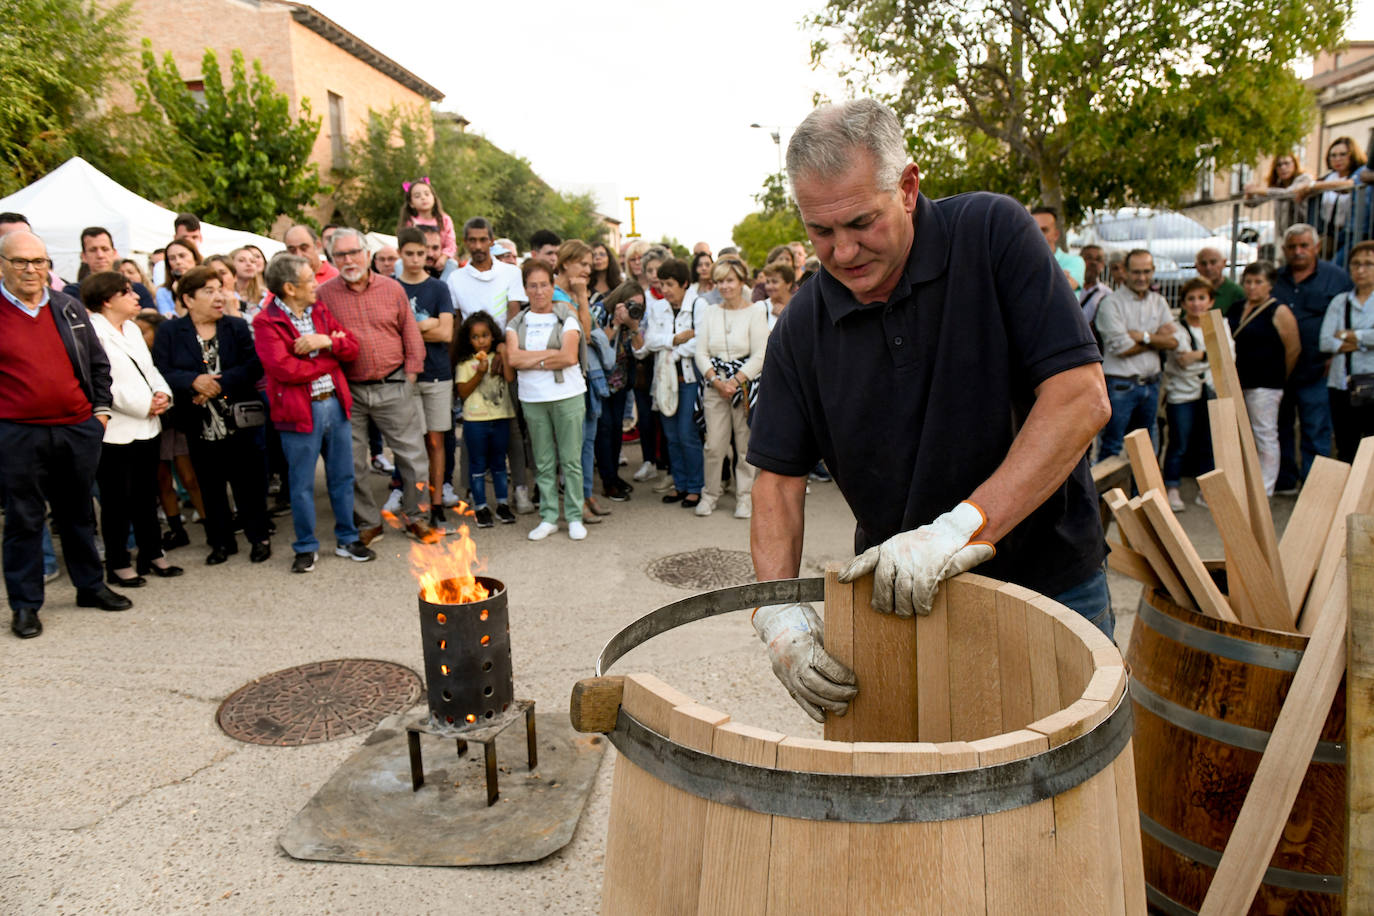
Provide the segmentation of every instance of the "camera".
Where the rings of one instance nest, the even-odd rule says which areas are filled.
[[[639,321],[643,319],[646,311],[646,303],[638,303],[630,301],[626,303],[627,311],[631,319],[635,321]]]

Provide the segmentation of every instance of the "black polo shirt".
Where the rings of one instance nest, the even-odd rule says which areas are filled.
[[[886,304],[863,305],[826,270],[798,290],[770,336],[757,407],[753,414],[748,459],[756,467],[787,476],[804,476],[822,457],[856,517],[855,552],[930,522],[968,496],[1000,466],[1032,405],[1036,386],[1054,374],[1102,359],[1090,329],[1063,274],[1030,215],[1013,198],[973,192],[934,202],[920,195],[914,217],[915,238],[904,276]],[[1097,497],[1085,457],[1047,501],[998,542],[996,556],[977,571],[1053,595],[1089,579],[1101,565],[1106,549],[1097,509]]]

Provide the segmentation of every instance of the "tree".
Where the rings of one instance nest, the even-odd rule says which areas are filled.
[[[1340,0],[1273,0],[1259,16],[1253,3],[1229,0],[997,0],[990,4],[970,4],[957,0],[828,0],[824,10],[808,20],[818,35],[811,49],[815,66],[834,60],[851,87],[890,86],[880,96],[896,110],[907,126],[911,151],[940,193],[975,188],[1003,191],[1059,208],[1071,223],[1088,207],[1176,204],[1208,159],[1221,169],[1252,161],[1295,144],[1311,125],[1313,98],[1293,70],[1295,62],[1338,44],[1350,11]],[[831,54],[836,40],[844,52]]]
[[[690,260],[691,252],[686,245],[679,241],[676,237],[672,237],[665,234],[657,244],[661,245],[669,250],[675,259],[686,261]]]
[[[181,144],[191,155],[194,168],[183,206],[209,221],[266,233],[280,215],[301,221],[319,196],[333,190],[322,182],[317,165],[310,159],[322,120],[312,117],[308,99],[300,99],[300,117],[292,116],[290,99],[276,90],[275,83],[264,71],[260,61],[253,60],[251,79],[242,52],[232,51],[229,86],[224,85],[217,56],[207,49],[202,61],[203,99],[198,99],[184,81],[170,52],[159,67],[149,41],[144,39],[142,55],[143,82],[134,87],[145,118],[166,123],[165,142]]]
[[[795,204],[788,195],[785,176],[782,172],[769,175],[764,181],[762,191],[754,196],[761,209],[745,217],[732,229],[732,239],[748,264],[758,267],[762,266],[769,250],[778,245],[805,239],[806,234]]]

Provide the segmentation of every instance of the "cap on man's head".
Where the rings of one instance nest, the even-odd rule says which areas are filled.
[[[512,253],[511,251],[498,241],[491,246],[490,251],[490,255],[497,258]]]

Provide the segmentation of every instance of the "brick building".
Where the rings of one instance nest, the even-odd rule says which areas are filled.
[[[294,106],[308,98],[314,116],[323,120],[312,158],[328,181],[332,169],[344,165],[348,140],[365,125],[370,110],[382,111],[394,106],[426,109],[443,99],[443,93],[309,5],[282,0],[133,0],[133,30],[138,39],[148,37],[159,60],[170,50],[187,84],[195,89],[201,78],[201,62],[206,48],[215,51],[226,74],[231,51],[239,48],[247,60],[257,59]],[[333,201],[321,199],[314,215],[323,221],[333,212]],[[110,100],[117,108],[133,105],[132,90]]]

